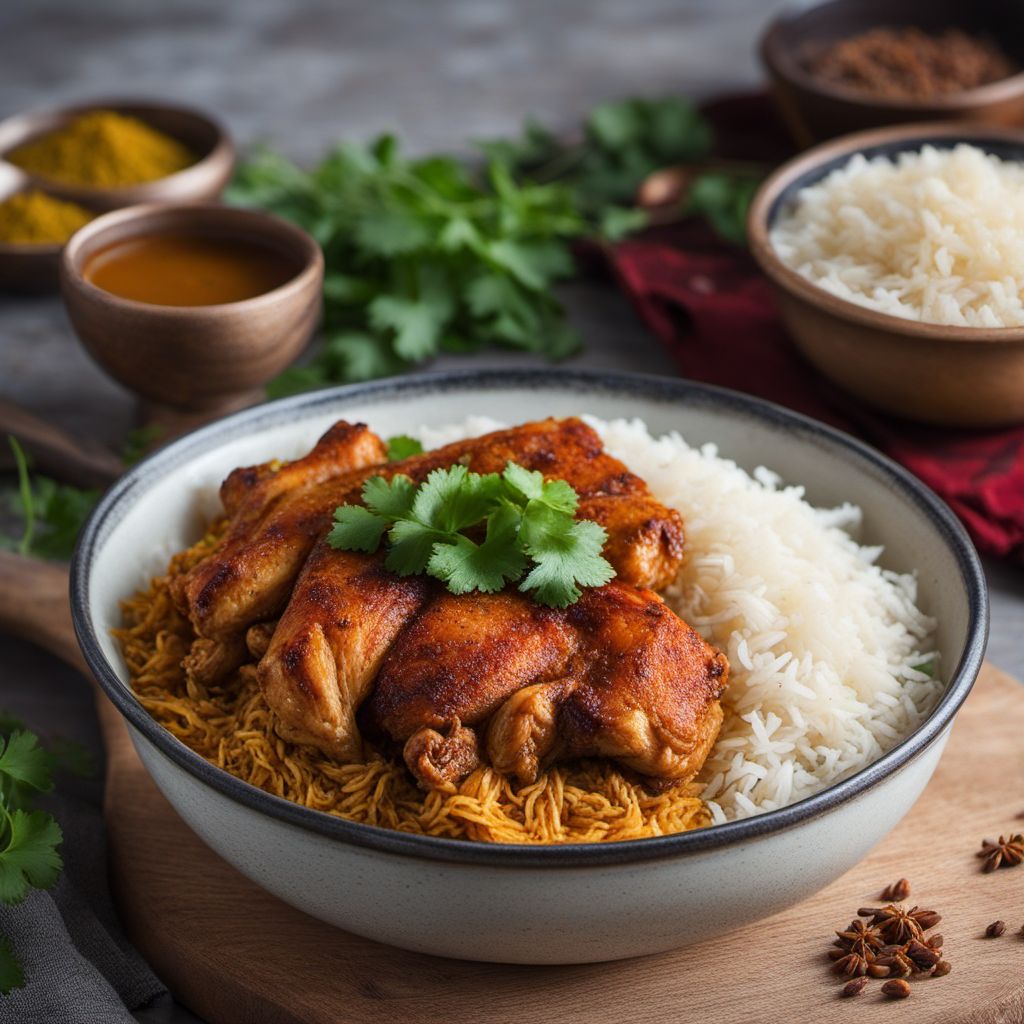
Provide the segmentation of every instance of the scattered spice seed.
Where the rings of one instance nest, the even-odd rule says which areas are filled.
[[[1005,922],[1001,920],[997,920],[988,925],[985,931],[986,938],[996,938],[1000,937],[1005,933],[1006,927]]]
[[[889,976],[891,972],[891,968],[876,961],[868,966],[867,971],[868,975],[873,978],[884,978]]]
[[[1019,865],[1024,859],[1024,834],[1017,833],[1005,838],[1001,834],[997,842],[987,839],[983,840],[981,849],[976,855],[984,860],[982,867],[983,872],[988,873],[1002,867],[1011,867]]]
[[[932,949],[937,950],[942,947],[944,940],[943,935],[940,933],[929,937],[926,941],[927,943]]]
[[[911,890],[909,881],[905,878],[901,878],[896,882],[885,887],[879,897],[888,902],[897,902],[906,900],[910,896]]]
[[[840,992],[843,997],[852,997],[860,994],[868,983],[866,976],[853,979],[845,984]]]
[[[941,960],[936,965],[932,971],[932,977],[941,977],[949,974],[953,966],[947,961]]]
[[[884,983],[881,987],[882,993],[888,997],[901,999],[906,998],[912,993],[909,985],[904,979],[893,979]]]

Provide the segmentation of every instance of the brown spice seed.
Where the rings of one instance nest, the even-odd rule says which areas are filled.
[[[909,984],[902,979],[893,979],[886,982],[880,987],[883,994],[891,998],[906,998],[912,993]]]
[[[951,964],[947,961],[941,960],[936,965],[932,971],[932,976],[937,977],[948,975],[952,969]]]
[[[859,977],[848,982],[842,987],[841,994],[844,997],[852,997],[860,994],[868,983],[867,977]]]
[[[896,882],[885,887],[880,896],[881,899],[889,902],[906,900],[910,896],[911,889],[909,881],[905,878],[901,878]]]
[[[868,974],[874,978],[881,978],[888,977],[891,971],[889,966],[875,962],[869,965],[867,969]]]
[[[1001,936],[1005,933],[1006,927],[1005,922],[1001,920],[997,920],[988,925],[985,931],[985,936],[988,938],[997,938]]]
[[[941,948],[944,940],[942,934],[938,933],[927,938],[926,943],[933,949],[937,950]]]

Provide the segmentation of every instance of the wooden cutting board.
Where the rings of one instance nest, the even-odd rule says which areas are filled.
[[[1024,686],[988,664],[957,721],[939,768],[923,796],[902,824],[859,865],[821,893],[793,909],[712,942],[638,960],[583,966],[523,967],[450,961],[393,949],[332,928],[287,906],[255,886],[206,847],[177,816],[141,767],[120,716],[98,692],[98,705],[108,751],[106,810],[111,856],[111,880],[125,930],[180,1001],[213,1024],[338,1024],[527,1022],[597,1024],[696,1021],[723,1024],[758,1022],[861,1022],[866,1014],[892,1014],[895,1021],[977,1024],[1024,1021],[1024,868],[981,874],[975,854],[982,837],[1024,828],[1024,736]],[[859,906],[876,904],[881,887],[903,875],[913,884],[912,901],[939,910],[952,975],[912,982],[912,997],[896,1005],[882,998],[876,981],[858,998],[843,1000],[825,955],[835,928],[845,926]],[[20,567],[0,558],[0,627],[15,628],[72,662],[81,663],[69,631],[65,581],[55,567]],[[988,923],[1005,919],[1008,932],[995,941],[982,936]]]

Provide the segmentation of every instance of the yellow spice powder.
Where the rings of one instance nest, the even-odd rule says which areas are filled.
[[[186,168],[195,162],[195,156],[182,144],[136,118],[111,111],[97,110],[82,115],[63,127],[26,143],[7,154],[6,160],[29,173],[68,184],[102,187],[130,186],[159,179]]]
[[[93,218],[93,214],[79,205],[58,199],[36,190],[17,193],[0,203],[0,241],[13,244],[43,244],[64,243],[81,227]]]

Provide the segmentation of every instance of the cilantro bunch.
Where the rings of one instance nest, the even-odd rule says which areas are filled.
[[[79,774],[90,774],[93,769],[87,751],[78,745],[67,741],[55,742],[47,749],[41,746],[37,736],[24,729],[23,724],[3,714],[0,718],[0,901],[9,904],[20,903],[32,888],[47,889],[55,883],[63,865],[57,849],[63,838],[60,827],[51,815],[44,811],[33,809],[35,797],[53,789],[52,774],[57,767],[65,768]],[[8,940],[0,935],[0,995],[24,984],[24,972]]]
[[[545,481],[542,474],[509,462],[502,474],[477,474],[460,465],[434,470],[420,486],[404,475],[369,478],[362,489],[363,504],[337,507],[328,543],[339,549],[374,553],[387,534],[386,568],[402,576],[426,573],[444,582],[451,593],[494,592],[513,582],[541,604],[562,609],[580,598],[580,588],[604,585],[615,575],[601,553],[607,538],[604,530],[597,522],[574,519],[579,500],[575,491],[565,480]]]
[[[229,194],[230,201],[271,210],[305,228],[322,246],[325,258],[324,313],[325,343],[314,363],[287,371],[269,389],[274,396],[335,381],[354,381],[398,373],[443,351],[470,352],[492,343],[559,358],[574,352],[579,343],[550,287],[574,270],[568,242],[586,229],[569,191],[559,184],[517,184],[502,160],[491,160],[479,175],[451,157],[402,158],[395,138],[385,135],[368,145],[341,145],[308,174],[270,151],[257,154],[240,168]]]

